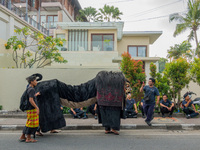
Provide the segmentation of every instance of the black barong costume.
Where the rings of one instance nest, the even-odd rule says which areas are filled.
[[[72,108],[78,108],[88,106],[96,103],[98,97],[98,101],[100,112],[98,113],[99,117],[99,123],[103,122],[103,126],[107,127],[107,126],[117,130],[119,130],[120,121],[120,117],[122,110],[124,107],[124,87],[125,79],[122,73],[117,73],[102,71],[97,76],[97,77],[83,84],[74,86],[66,84],[55,79],[53,80],[39,82],[35,88],[36,93],[39,92],[42,94],[37,97],[38,102],[38,106],[40,110],[39,121],[40,127],[42,132],[47,132],[51,130],[58,129],[66,126],[66,123],[64,117],[60,108],[61,105]],[[112,120],[112,122],[107,120]]]
[[[124,90],[125,84],[125,79],[124,75],[120,72],[113,72],[101,71],[103,72],[99,72],[96,77],[97,97],[97,102],[99,107],[100,115],[99,120],[105,128],[106,131],[108,131],[112,129],[116,130],[120,130],[120,120],[121,116],[123,116],[124,109],[123,107],[125,103],[125,88]]]

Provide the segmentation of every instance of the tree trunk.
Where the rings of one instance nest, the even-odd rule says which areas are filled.
[[[198,56],[199,58],[199,53],[198,55],[199,51],[199,46],[198,42],[197,33],[195,29],[194,32],[196,45],[196,50],[194,50],[194,55],[195,57],[197,51]]]
[[[180,103],[181,91],[179,89],[178,94],[178,110],[180,110]]]

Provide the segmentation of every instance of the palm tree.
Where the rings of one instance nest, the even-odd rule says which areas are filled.
[[[79,21],[86,21],[87,20],[89,22],[94,21],[92,22],[100,21],[101,18],[101,14],[98,12],[97,12],[96,8],[90,7],[86,7],[88,8],[84,8],[84,9],[79,11],[79,17],[78,15],[76,19]]]
[[[99,10],[101,13],[103,17],[102,19],[106,20],[106,21],[110,22],[112,13],[114,9],[114,6],[109,7],[111,6],[105,4],[104,7],[99,9]]]
[[[115,8],[114,6],[104,5],[104,7],[99,9],[99,10],[101,13],[103,18],[102,19],[107,21],[110,22],[111,20],[111,19],[115,21],[117,20],[121,20],[120,15],[123,15],[123,13],[119,11],[119,8],[117,7]]]
[[[191,60],[192,58],[193,51],[192,53],[191,48],[192,47],[190,43],[188,41],[184,41],[180,44],[175,44],[173,47],[172,45],[168,51],[168,53],[167,57],[171,59],[177,59],[181,57],[185,57],[186,59]]]
[[[123,13],[119,11],[119,8],[115,7],[117,8],[114,8],[112,16],[112,18],[114,21],[119,20],[121,20],[120,15],[123,15]]]
[[[199,45],[197,35],[197,30],[199,29],[200,21],[200,1],[198,0],[189,0],[188,3],[188,11],[184,16],[178,13],[171,14],[169,18],[169,20],[170,22],[175,20],[179,22],[180,23],[176,25],[176,29],[174,33],[174,37],[175,37],[186,30],[187,29],[191,30],[189,35],[188,38],[189,41],[195,39],[196,45],[196,49],[198,56],[199,57],[200,57],[199,52]],[[194,51],[194,57],[196,53]]]

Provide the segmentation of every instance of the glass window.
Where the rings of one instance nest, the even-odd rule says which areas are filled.
[[[146,47],[138,47],[138,57],[146,57]]]
[[[146,51],[147,47],[145,46],[128,46],[128,51],[132,58],[133,57],[146,57],[147,55],[146,56]]]
[[[35,0],[30,1],[33,3],[31,3],[32,7],[35,7]]]
[[[41,16],[41,23],[43,27],[46,27],[46,16]]]
[[[47,16],[48,24],[49,28],[55,28],[56,26],[56,24],[58,20],[58,16]]]
[[[114,49],[114,35],[112,34],[101,34],[95,35],[96,34],[92,35],[92,50],[95,51],[113,51]]]
[[[67,51],[66,46],[66,42],[67,41],[63,42],[63,47],[56,47],[60,50],[58,51]],[[65,39],[65,34],[57,34],[56,37],[58,38]]]
[[[113,35],[103,35],[103,39],[104,43],[103,44],[104,48],[102,48],[106,51],[113,51],[114,47],[114,42],[113,44],[114,38],[113,40]]]
[[[68,47],[69,51],[87,51],[88,49],[88,30],[69,30],[68,33],[69,37],[68,42]]]
[[[92,50],[95,51],[102,51],[102,35],[92,35]]]
[[[132,58],[133,57],[137,57],[137,47],[128,47],[128,51]]]

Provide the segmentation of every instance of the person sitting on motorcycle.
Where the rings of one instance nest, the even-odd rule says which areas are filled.
[[[165,114],[164,116],[165,113],[169,113],[169,117],[171,118],[174,110],[174,103],[171,102],[168,98],[166,94],[165,95],[164,93],[163,98],[160,102],[160,108],[162,115],[163,118],[165,118]]]
[[[186,115],[186,117],[187,119],[192,118],[193,118],[199,115],[199,112],[197,111],[196,110],[192,100],[190,99],[189,94],[188,92],[184,94],[184,99],[186,99],[182,102],[183,108],[183,110]],[[191,107],[192,105],[193,109],[192,111]]]

